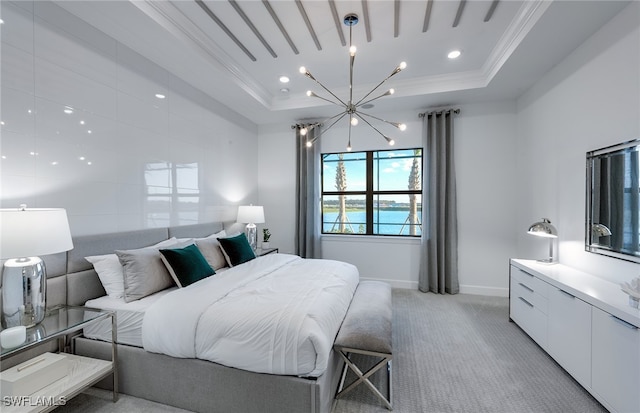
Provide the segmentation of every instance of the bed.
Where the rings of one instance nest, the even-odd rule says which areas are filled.
[[[312,331],[301,335],[289,337],[291,329],[273,333],[263,343],[256,345],[257,351],[267,351],[272,357],[261,357],[241,345],[244,341],[251,347],[262,333],[250,329],[248,333],[238,333],[238,326],[256,318],[252,317],[236,320],[214,333],[202,326],[189,326],[192,310],[201,307],[211,312],[197,312],[196,319],[213,318],[213,325],[221,324],[221,320],[243,308],[248,308],[247,303],[267,290],[280,289],[278,298],[266,301],[278,302],[292,293],[290,284],[296,284],[295,273],[305,260],[285,254],[271,254],[228,269],[217,270],[215,275],[182,288],[172,287],[125,303],[108,296],[93,266],[84,257],[149,246],[174,237],[180,239],[206,237],[223,230],[222,222],[75,237],[73,250],[66,253],[65,272],[54,271],[48,280],[48,304],[84,305],[116,311],[118,327],[119,390],[123,393],[194,411],[207,412],[329,412],[339,379],[342,362],[331,347],[358,282],[357,270],[348,264],[330,261],[328,268],[318,268],[314,279],[335,277],[336,267],[346,266],[348,275],[335,278],[330,284],[313,287],[324,293],[346,290],[330,305],[315,304],[305,294],[313,289],[310,282],[302,278],[297,282],[305,286],[301,300],[287,302],[284,310],[276,314],[277,324],[296,326],[295,331]],[[81,355],[110,359],[109,327],[97,325],[74,341],[75,352]],[[203,285],[211,283],[212,291],[220,291],[222,284],[235,284],[230,290],[222,292],[211,302],[199,300],[212,294],[203,293]],[[195,335],[184,343],[162,342],[162,338],[186,338],[188,329],[207,332],[199,338]],[[220,349],[211,349],[210,342],[227,350],[227,358],[207,357]],[[317,338],[308,323],[330,324]],[[280,266],[288,268],[277,280],[269,280]],[[189,304],[184,311],[167,311],[186,300]],[[304,320],[290,315],[300,313],[302,306],[310,313]],[[256,323],[274,323],[273,318],[260,315]],[[188,352],[196,344],[204,350],[196,355]],[[99,386],[109,388],[111,381],[106,379]],[[60,257],[45,257],[59,265]],[[256,268],[265,273],[256,277]],[[323,270],[329,276],[319,277]],[[170,330],[161,330],[165,324]],[[322,334],[331,336],[328,341]]]

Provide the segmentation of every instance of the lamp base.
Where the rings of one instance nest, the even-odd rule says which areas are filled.
[[[38,257],[27,257],[29,258],[10,259],[5,262],[2,277],[2,328],[8,328],[18,326],[32,327],[44,320],[46,309],[46,271],[44,262]]]
[[[245,231],[247,239],[253,251],[256,251],[257,247],[257,228],[255,224],[251,223],[250,223],[246,225]]]
[[[555,264],[559,263],[557,261],[551,258],[547,258],[545,259],[540,259],[536,260],[537,263],[549,265]]]

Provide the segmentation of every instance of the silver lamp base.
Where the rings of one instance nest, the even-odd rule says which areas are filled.
[[[250,223],[246,225],[245,232],[248,241],[251,247],[254,251],[257,249],[257,229],[255,224],[251,223]]]
[[[22,325],[28,328],[36,325],[44,319],[46,310],[46,271],[44,262],[38,257],[23,258],[7,260],[4,265],[2,277],[2,328],[8,328]]]

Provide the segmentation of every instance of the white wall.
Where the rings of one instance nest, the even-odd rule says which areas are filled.
[[[257,126],[186,84],[171,74],[50,2],[34,3],[30,2],[2,3],[1,98],[1,160],[0,203],[2,207],[16,207],[23,202],[32,207],[63,207],[67,209],[72,233],[78,235],[219,220],[235,220],[236,204],[257,202]],[[181,168],[177,179],[172,179],[168,168],[151,180],[149,169],[161,165],[190,165],[189,169]],[[73,108],[73,114],[64,114],[65,105]],[[154,97],[156,93],[166,94],[164,101]]]
[[[511,193],[515,183],[515,147],[516,118],[514,102],[461,105],[461,114],[457,115],[455,123],[456,160],[459,212],[459,276],[462,292],[482,294],[507,295],[508,258],[515,256],[516,237],[514,233],[516,201]],[[259,142],[259,198],[265,209],[268,223],[274,236],[272,240],[286,252],[292,252],[295,227],[295,147],[294,132],[288,124],[261,128]],[[386,280],[396,287],[417,288],[420,251],[418,239],[327,235],[322,238],[323,257],[351,262],[357,266],[362,278]],[[389,119],[405,122],[408,126],[407,131],[392,134],[396,139],[396,148],[421,147],[421,121],[415,112],[384,115]],[[353,129],[352,144],[354,150],[387,149],[386,142],[364,124]],[[322,152],[344,151],[347,141],[346,120],[345,125],[335,126],[321,138]]]
[[[562,263],[618,281],[628,280],[638,275],[639,265],[590,253],[584,252],[585,200],[585,156],[587,151],[640,137],[640,3],[635,1],[550,72],[518,101],[518,184],[517,188],[518,210],[517,227],[524,228],[543,217],[550,218],[559,231],[559,258]],[[545,255],[548,244],[527,236],[520,230],[518,241],[518,255],[523,258],[537,258]]]

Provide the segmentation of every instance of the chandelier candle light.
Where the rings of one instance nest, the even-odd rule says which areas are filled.
[[[354,103],[353,96],[353,73],[356,48],[352,43],[352,27],[358,23],[358,16],[354,13],[350,13],[345,16],[343,21],[345,25],[349,26],[350,45],[349,52],[350,57],[349,74],[349,99],[346,103],[332,92],[313,76],[304,66],[299,69],[301,74],[303,74],[314,81],[334,98],[335,100],[322,97],[311,91],[307,91],[307,96],[318,98],[342,107],[343,111],[321,122],[313,124],[300,130],[301,135],[305,136],[308,131],[325,123],[334,120],[331,124],[311,140],[307,140],[306,147],[311,147],[321,134],[325,132],[347,115],[349,116],[349,127],[347,151],[351,151],[351,127],[356,125],[362,120],[384,138],[391,146],[395,144],[394,140],[383,133],[371,124],[366,118],[370,118],[387,123],[403,131],[406,129],[406,125],[402,123],[391,122],[361,111],[360,108],[369,103],[384,96],[390,95],[394,93],[394,89],[390,89],[384,93],[372,99],[366,100],[369,96],[391,77],[398,73],[406,67],[406,63],[402,62],[385,78],[358,101]]]

